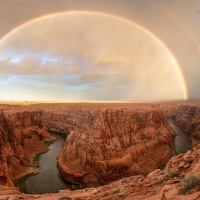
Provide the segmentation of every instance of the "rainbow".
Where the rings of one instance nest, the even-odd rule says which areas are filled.
[[[49,18],[60,15],[80,14],[83,13],[87,14],[102,15],[109,17],[116,18],[122,21],[133,25],[141,29],[149,35],[150,35],[152,39],[163,47],[171,59],[175,67],[182,85],[184,96],[185,99],[188,99],[187,89],[184,77],[181,69],[176,59],[165,44],[156,36],[151,32],[140,25],[133,22],[125,18],[119,17],[120,16],[111,15],[106,13],[87,11],[68,11],[66,12],[58,12],[40,16],[40,17],[35,18],[24,23],[18,26],[9,32],[1,38],[0,39],[0,44],[10,36],[16,32],[23,27],[24,27],[31,24],[32,23],[40,20],[45,18]]]
[[[165,12],[172,20],[177,22],[181,28],[188,36],[196,49],[196,50],[200,56],[200,46],[198,44],[197,40],[192,33],[180,19],[167,9],[164,7],[160,5],[156,4],[155,4],[158,8],[162,10],[162,12]]]

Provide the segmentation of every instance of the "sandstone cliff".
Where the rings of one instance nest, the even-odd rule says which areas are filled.
[[[186,132],[196,139],[200,140],[200,105],[196,103],[196,104],[185,105],[179,106],[178,111],[175,117],[175,123],[180,127]]]
[[[127,176],[139,174],[146,174],[157,168],[163,168],[172,155],[172,147],[174,140],[174,134],[165,119],[163,112],[159,110],[142,110],[118,108],[109,109],[107,108],[95,108],[86,111],[84,110],[79,110],[79,116],[76,120],[76,125],[69,135],[63,148],[58,157],[58,167],[61,175],[64,179],[73,183],[86,184],[87,186],[96,185],[102,185]]]
[[[42,116],[40,111],[20,111],[14,112],[11,110],[6,110],[4,113],[1,109],[0,114],[0,184],[11,186],[13,186],[13,180],[28,174],[32,174],[36,172],[34,166],[33,157],[38,153],[45,152],[49,149],[44,146],[44,140],[51,138],[46,129],[42,124]]]

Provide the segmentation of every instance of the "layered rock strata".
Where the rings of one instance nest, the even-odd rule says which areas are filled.
[[[177,114],[175,117],[175,123],[180,127],[186,132],[196,139],[200,140],[200,105],[198,104],[194,104],[190,105],[185,105],[179,106]]]
[[[64,179],[73,183],[84,184],[88,186],[97,185],[102,185],[118,179],[132,175],[140,174],[144,175],[157,168],[163,168],[172,155],[172,147],[174,140],[174,134],[165,119],[163,112],[160,110],[144,110],[124,108],[115,108],[111,109],[105,108],[96,108],[88,110],[79,110],[79,116],[76,120],[76,124],[70,133],[63,148],[58,157],[58,167],[61,175]]]
[[[2,185],[13,186],[13,180],[14,180],[27,175],[28,174],[32,174],[36,173],[36,169],[34,165],[33,159],[37,153],[45,152],[48,151],[48,148],[44,146],[44,140],[52,139],[51,137],[42,123],[42,113],[39,111],[21,111],[13,112],[12,110],[8,110],[4,112],[1,109],[0,114],[0,184]]]

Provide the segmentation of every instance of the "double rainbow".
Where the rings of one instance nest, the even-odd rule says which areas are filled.
[[[186,85],[185,80],[180,67],[176,59],[165,44],[157,37],[151,32],[140,25],[133,22],[124,18],[108,14],[104,13],[95,12],[89,11],[69,11],[67,12],[55,13],[41,16],[28,21],[18,26],[9,32],[0,39],[0,44],[10,36],[22,28],[33,23],[41,20],[45,18],[51,18],[60,15],[80,14],[83,13],[94,15],[103,15],[104,17],[113,18],[117,19],[130,24],[139,28],[149,35],[150,37],[164,49],[171,59],[172,62],[175,67],[181,83],[184,95],[185,100],[186,99],[188,98],[187,89]]]

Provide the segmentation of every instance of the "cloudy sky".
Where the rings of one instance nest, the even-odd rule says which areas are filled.
[[[200,100],[200,78],[200,1],[195,0],[119,0],[35,0],[0,0],[0,100],[11,100],[58,101],[149,101],[172,100]]]

